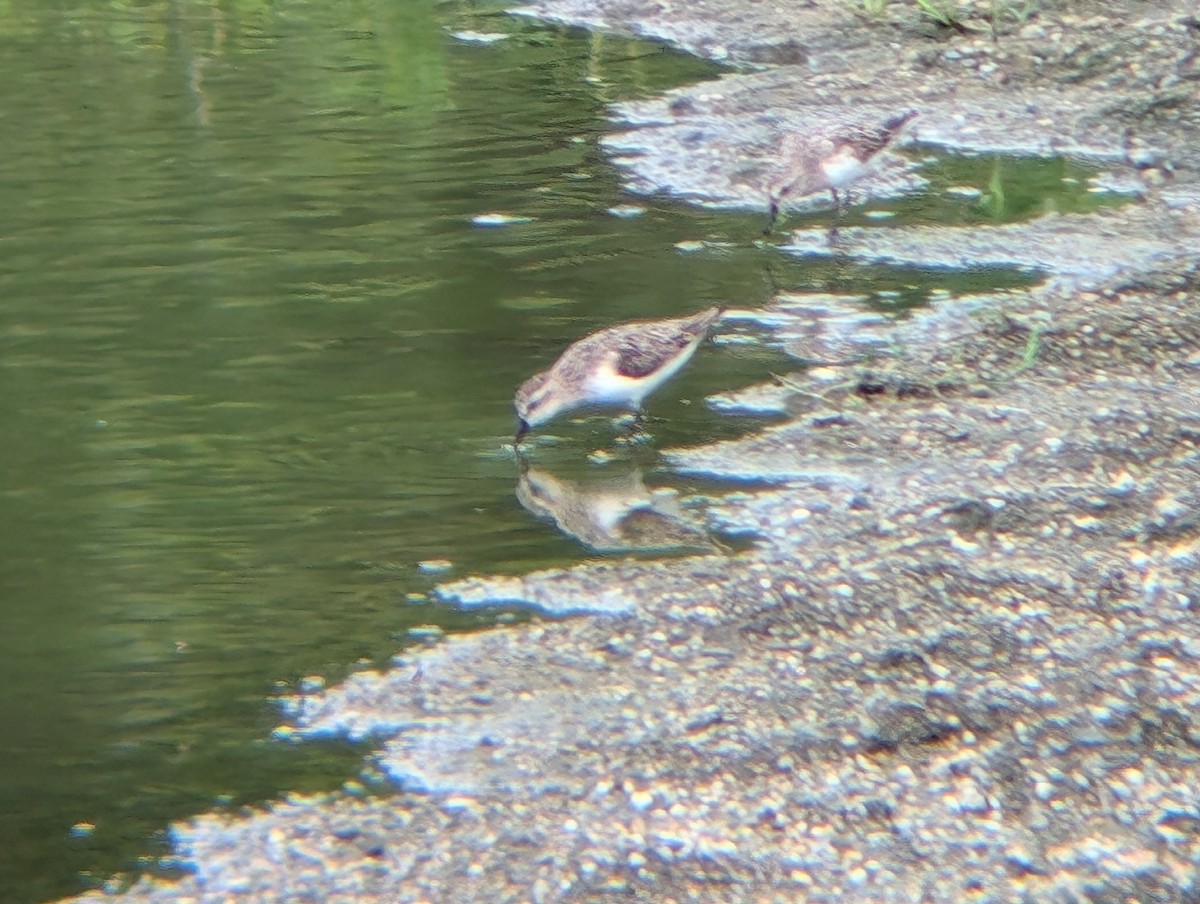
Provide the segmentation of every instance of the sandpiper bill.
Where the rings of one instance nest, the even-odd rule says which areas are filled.
[[[865,174],[876,155],[891,143],[906,123],[918,114],[911,110],[886,120],[877,127],[850,127],[829,132],[811,131],[793,131],[785,135],[780,146],[781,165],[778,174],[769,185],[769,218],[764,233],[769,235],[778,217],[781,204],[788,198],[796,199],[829,190],[834,202],[834,222],[830,234],[836,234],[841,205],[838,189],[845,188]]]
[[[694,315],[668,320],[630,322],[597,331],[570,345],[548,369],[529,378],[517,391],[514,402],[518,418],[518,429],[513,445],[518,445],[527,432],[570,410],[590,406],[628,409],[640,415],[644,399],[665,383],[686,364],[723,312],[722,307],[713,307]]]

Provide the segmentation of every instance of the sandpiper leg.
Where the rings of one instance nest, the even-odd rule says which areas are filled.
[[[763,230],[763,236],[769,236],[772,232],[773,228],[778,218],[779,212],[779,200],[773,197],[770,199],[768,220]]]
[[[517,431],[513,441],[513,446],[515,451],[520,451],[522,440],[530,430],[529,424],[519,418]]]
[[[643,421],[645,417],[645,412],[643,408],[632,409],[628,412],[633,415],[632,419],[625,417],[613,421],[617,428],[617,432],[614,438],[617,444],[633,444],[637,442],[639,437],[646,435],[643,426]]]
[[[835,244],[838,238],[842,207],[842,201],[836,188],[830,187],[833,200],[833,216],[831,225],[829,231],[829,241],[830,245]]]

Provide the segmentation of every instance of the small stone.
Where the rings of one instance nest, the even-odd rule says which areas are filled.
[[[637,810],[643,812],[651,807],[654,802],[654,795],[646,789],[638,789],[629,794],[629,799],[632,806]]]

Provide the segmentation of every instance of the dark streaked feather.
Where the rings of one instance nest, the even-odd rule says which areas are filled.
[[[899,130],[916,115],[917,111],[911,110],[903,114],[890,118],[877,128],[864,128],[849,132],[839,138],[839,142],[850,146],[859,159],[865,161],[872,157],[889,144]]]
[[[695,333],[670,332],[666,331],[649,331],[641,334],[632,334],[624,337],[617,347],[618,358],[616,364],[616,371],[625,377],[640,378],[653,373],[678,356],[695,338]]]
[[[618,357],[615,366],[618,373],[629,378],[643,378],[655,372],[675,359],[700,336],[704,334],[720,316],[723,307],[704,312],[685,322],[673,321],[645,324],[638,332],[628,332],[621,337],[616,347]]]

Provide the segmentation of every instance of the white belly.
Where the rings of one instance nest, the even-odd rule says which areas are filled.
[[[867,166],[853,152],[846,148],[842,148],[833,156],[822,162],[821,166],[829,185],[834,188],[841,188],[855,181],[866,172]]]
[[[644,399],[673,377],[687,362],[700,344],[702,337],[698,337],[673,360],[648,376],[640,378],[632,378],[620,374],[611,362],[596,370],[588,380],[588,392],[594,402],[600,404],[640,408]]]
[[[588,380],[587,393],[593,403],[601,405],[637,407],[649,391],[646,385],[647,380],[630,378],[620,374],[613,368],[607,366],[598,369]]]

